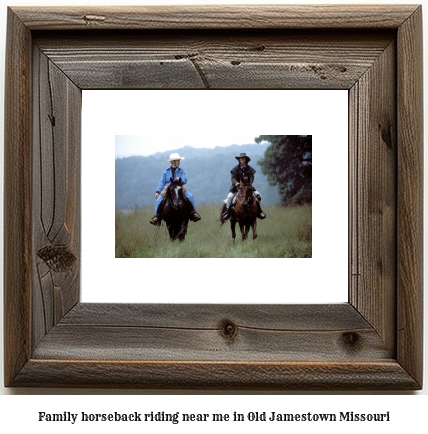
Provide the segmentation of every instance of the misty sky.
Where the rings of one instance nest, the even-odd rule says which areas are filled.
[[[198,148],[213,148],[217,146],[229,146],[235,144],[250,144],[255,143],[254,138],[260,134],[255,133],[253,134],[242,134],[217,136],[209,135],[176,135],[172,136],[138,135],[115,135],[115,157],[126,157],[134,155],[140,155],[147,156],[159,152],[170,150],[175,150],[187,146]]]

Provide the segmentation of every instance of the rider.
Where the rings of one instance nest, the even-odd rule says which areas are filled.
[[[231,170],[231,177],[232,185],[229,191],[228,196],[226,200],[226,210],[222,216],[223,221],[230,219],[230,206],[233,198],[238,191],[238,187],[242,181],[246,178],[252,183],[254,182],[254,174],[256,173],[255,169],[248,165],[248,162],[252,160],[244,153],[240,153],[240,155],[235,157],[240,163]],[[262,210],[260,205],[261,197],[258,191],[254,190],[254,194],[256,198],[257,208],[257,217],[261,219],[265,219],[266,217],[265,213]]]
[[[177,153],[172,153],[166,161],[171,163],[172,165],[163,171],[158,187],[155,194],[155,215],[150,221],[151,224],[158,226],[161,224],[162,216],[162,206],[161,204],[165,198],[167,186],[170,184],[170,179],[180,180],[182,184],[187,184],[187,177],[183,169],[180,168],[180,161],[186,159]],[[189,212],[189,219],[194,222],[201,220],[200,216],[196,211],[196,205],[192,194],[186,190],[183,196],[188,200],[186,200]]]

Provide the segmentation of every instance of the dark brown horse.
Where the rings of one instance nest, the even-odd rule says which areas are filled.
[[[167,193],[162,212],[162,218],[165,222],[169,232],[170,238],[173,242],[177,239],[180,241],[184,241],[187,231],[188,223],[189,219],[181,181],[173,180],[171,177],[171,182],[167,189]]]
[[[250,228],[251,226],[253,233],[253,239],[257,238],[257,204],[253,193],[254,189],[251,183],[244,183],[241,181],[238,192],[235,197],[236,203],[230,212],[230,222],[232,234],[232,238],[236,239],[235,227],[237,222],[239,225],[243,241],[247,239]],[[222,213],[224,212],[225,204],[222,209]]]

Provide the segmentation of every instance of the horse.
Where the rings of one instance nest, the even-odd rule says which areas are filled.
[[[230,209],[230,222],[233,241],[236,237],[235,227],[237,222],[239,225],[243,241],[247,239],[250,228],[252,228],[253,235],[253,239],[257,238],[257,204],[253,192],[255,191],[250,181],[245,183],[241,181],[238,192],[235,197],[236,201],[235,207]],[[226,205],[224,203],[222,210],[222,214],[224,213]]]
[[[171,182],[166,191],[166,195],[162,211],[162,217],[168,229],[171,241],[175,241],[177,239],[180,241],[184,241],[187,231],[189,219],[186,202],[184,195],[183,186],[181,181],[170,178]]]

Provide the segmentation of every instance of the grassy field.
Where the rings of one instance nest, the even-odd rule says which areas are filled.
[[[158,228],[148,223],[153,215],[153,210],[136,210],[128,212],[116,211],[116,236],[115,257],[120,258],[169,258],[173,257],[182,258],[275,258],[280,257],[294,258],[298,257],[305,258],[312,257],[312,206],[290,207],[286,208],[278,206],[263,208],[268,217],[264,220],[258,220],[257,231],[259,237],[253,241],[251,228],[248,240],[242,242],[238,224],[236,228],[236,241],[232,240],[229,221],[222,226],[219,221],[220,207],[212,205],[199,205],[198,212],[203,219],[197,223],[189,222],[188,232],[184,242],[171,242],[164,223]]]

